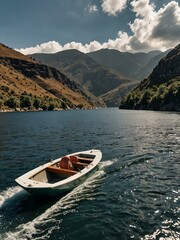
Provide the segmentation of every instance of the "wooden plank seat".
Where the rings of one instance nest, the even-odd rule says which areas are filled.
[[[57,166],[50,166],[45,169],[49,172],[50,172],[62,175],[63,176],[64,176],[68,177],[73,175],[77,173],[78,171],[66,169],[55,167]]]
[[[77,162],[73,162],[72,164],[75,169],[80,169],[80,170],[89,165],[86,163]]]
[[[90,158],[86,158],[77,156],[78,160],[78,162],[84,163],[88,163],[88,164],[92,162],[94,159]]]

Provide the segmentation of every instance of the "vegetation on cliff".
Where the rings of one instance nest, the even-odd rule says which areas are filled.
[[[42,110],[47,111],[45,110],[52,111],[58,109],[76,108],[75,107],[75,106],[66,99],[61,99],[49,97],[50,96],[39,97],[35,95],[33,96],[30,92],[29,94],[25,91],[20,95],[15,93],[14,91],[9,89],[9,87],[2,85],[0,87],[0,109],[3,110],[10,109],[14,109],[18,111],[23,110]]]
[[[65,75],[56,69],[40,63],[34,60],[27,56],[25,56],[2,44],[0,44],[0,110],[3,111],[10,109],[11,110],[15,109],[18,110],[34,110],[39,109],[45,110],[66,109],[84,108],[86,109],[98,106],[102,104],[94,97],[88,96],[83,90],[81,86],[76,83],[72,81]]]
[[[140,109],[159,110],[176,111],[180,111],[180,44],[178,46],[169,53],[168,53],[166,57],[162,59],[149,77],[141,82],[133,91],[123,98],[120,104],[119,108],[126,109]]]
[[[120,108],[129,109],[139,109],[160,110],[165,110],[180,111],[180,77],[177,77],[177,78],[169,80],[169,81],[165,83],[158,86],[154,85],[151,87],[143,90],[137,89],[130,93],[121,101]]]

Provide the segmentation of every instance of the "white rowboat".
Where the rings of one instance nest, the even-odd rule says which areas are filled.
[[[86,151],[78,152],[71,154],[65,156],[51,161],[32,170],[26,173],[15,180],[19,185],[27,191],[32,194],[39,195],[47,195],[51,196],[61,194],[59,193],[67,192],[73,189],[81,184],[95,172],[102,157],[101,151],[96,149]]]

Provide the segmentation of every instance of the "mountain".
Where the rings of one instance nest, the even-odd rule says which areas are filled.
[[[34,58],[40,61],[56,68],[60,70],[76,82],[80,84],[85,89],[89,91],[96,96],[99,96],[115,88],[121,84],[124,84],[130,80],[121,75],[120,73],[103,66],[87,55],[77,50],[67,50],[63,51],[53,54],[36,54],[30,55]]]
[[[139,82],[137,81],[133,81],[125,84],[122,84],[110,91],[104,94],[99,96],[102,100],[106,103],[107,107],[118,107],[121,100],[138,85]]]
[[[152,71],[157,65],[161,59],[165,57],[171,50],[171,49],[168,50],[164,52],[159,53],[161,54],[156,55],[153,57],[146,63],[133,74],[133,77],[136,79],[142,80],[150,75]]]
[[[31,57],[45,64],[49,65],[58,69],[66,75],[71,79],[82,86],[84,90],[90,92],[94,95],[98,97],[105,102],[107,106],[118,106],[120,101],[126,94],[134,89],[138,85],[139,81],[143,79],[151,73],[153,69],[158,63],[168,52],[154,51],[147,53],[139,52],[141,53],[135,53],[121,52],[117,50],[109,49],[102,49],[95,52],[85,54],[77,50],[69,50],[63,51],[53,54],[35,54],[31,55]]]
[[[83,90],[81,86],[76,83],[72,81],[66,76],[62,73],[54,68],[48,66],[40,63],[35,60],[16,51],[0,43],[0,109],[4,108],[29,107],[27,108],[39,107],[51,110],[55,108],[75,108],[79,107],[90,108],[98,106],[104,106],[104,104],[94,97],[89,95]]]
[[[147,79],[145,79],[139,84],[137,88],[130,93],[121,101],[120,108],[137,109],[165,110],[172,111],[180,111],[180,43],[164,57],[158,64],[154,69]]]
[[[148,53],[138,52],[140,53],[135,53],[121,52],[117,50],[111,49],[102,49],[100,50],[94,52],[88,53],[88,55],[100,64],[115,70],[119,72],[128,78],[132,78],[137,80],[141,80],[145,77],[144,76],[141,72],[145,71],[145,76],[148,71],[144,69],[144,66],[149,69],[150,67],[150,72],[152,71],[153,67],[151,68],[151,65],[147,63],[153,59],[156,60],[156,57],[155,59],[153,58],[161,54],[161,52],[159,51],[153,51]],[[156,61],[154,66],[156,66],[157,62]],[[159,60],[161,59],[160,57]]]
[[[113,95],[116,99],[108,98],[107,95],[104,99],[104,95],[116,88],[120,87],[126,91],[126,86],[129,90],[129,86],[137,82],[131,79],[128,79],[122,75],[119,71],[114,70],[100,64],[93,59],[89,56],[77,50],[67,50],[63,51],[53,54],[37,54],[29,55],[33,58],[41,62],[54,67],[58,69],[68,76],[71,79],[82,86],[85,90],[89,92],[103,100],[108,103],[108,106],[114,106],[115,101],[117,104],[120,100],[120,97],[116,98],[116,95]]]

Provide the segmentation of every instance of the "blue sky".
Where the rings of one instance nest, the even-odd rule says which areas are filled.
[[[83,52],[88,52],[97,50],[103,48],[111,48],[123,51],[135,52],[140,51],[150,51],[156,49],[165,50],[178,44],[180,37],[180,6],[179,1],[155,0],[70,0],[0,0],[0,42],[20,51],[25,54],[37,52],[55,52],[75,48]]]

